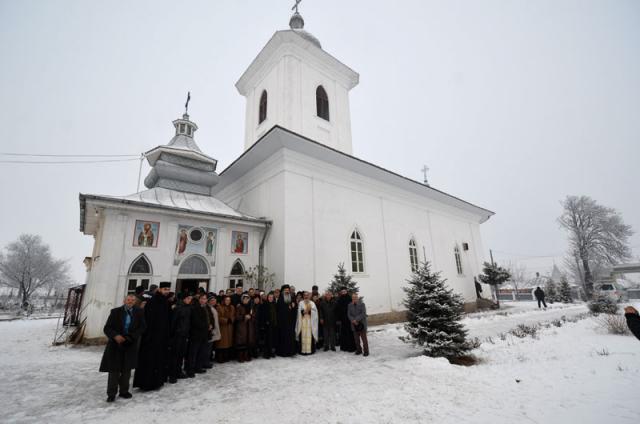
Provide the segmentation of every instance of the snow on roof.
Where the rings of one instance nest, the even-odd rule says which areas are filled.
[[[201,214],[218,217],[260,223],[267,223],[267,219],[254,217],[235,210],[220,200],[210,196],[184,192],[158,187],[125,196],[110,196],[87,194],[80,194],[80,203],[81,215],[80,230],[85,231],[86,200],[113,202],[135,206],[149,207]]]

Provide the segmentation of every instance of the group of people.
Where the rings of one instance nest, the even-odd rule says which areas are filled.
[[[180,379],[192,378],[212,368],[215,361],[221,363],[234,359],[242,363],[261,356],[267,359],[277,356],[288,357],[298,354],[309,355],[320,349],[336,351],[336,345],[343,351],[365,356],[369,355],[366,306],[356,293],[350,293],[343,287],[336,296],[329,290],[321,296],[316,285],[311,292],[296,292],[294,287],[287,285],[268,293],[251,288],[246,291],[241,287],[221,291],[217,294],[200,289],[195,294],[188,291],[176,294],[170,291],[170,283],[164,282],[146,292],[140,287],[132,294],[126,297],[122,306],[112,309],[104,328],[108,340],[99,370],[108,373],[107,402],[113,402],[117,396],[127,399],[132,397],[129,388],[131,369],[136,369],[132,386],[145,390],[157,390],[166,382],[174,384]]]

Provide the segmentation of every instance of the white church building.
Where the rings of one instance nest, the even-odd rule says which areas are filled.
[[[360,75],[322,49],[320,42],[304,29],[304,21],[297,11],[290,20],[290,30],[277,31],[235,84],[240,94],[246,98],[245,152],[218,174],[216,160],[200,150],[194,138],[197,127],[187,114],[173,122],[175,134],[169,143],[154,148],[145,154],[152,169],[144,182],[148,190],[126,196],[80,194],[80,231],[94,237],[93,252],[88,260],[86,286],[82,301],[85,339],[100,338],[109,309],[121,304],[123,296],[138,287],[170,280],[174,291],[202,287],[215,292],[243,283],[247,269],[261,265],[275,273],[275,285],[290,284],[301,290],[309,290],[316,283],[323,291],[342,262],[358,283],[371,317],[391,319],[403,311],[404,285],[419,262],[429,260],[472,309],[475,304],[474,276],[480,273],[484,257],[480,226],[493,212],[353,156],[351,135],[349,91],[358,84]]]

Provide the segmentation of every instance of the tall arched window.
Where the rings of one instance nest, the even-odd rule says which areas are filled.
[[[350,242],[351,257],[352,267],[352,272],[357,273],[364,273],[363,243],[362,238],[358,230],[354,230],[351,235]]]
[[[418,261],[417,249],[415,240],[412,238],[409,242],[409,255],[411,268],[411,272],[413,273],[417,272],[419,266]]]
[[[268,101],[267,96],[268,98],[267,92],[268,91],[264,90],[263,91],[260,98],[259,107],[259,124],[266,120],[267,116],[267,105]]]
[[[209,269],[207,264],[205,260],[201,257],[196,255],[192,255],[183,261],[179,269],[179,275],[209,275]]]
[[[135,293],[136,286],[142,286],[144,290],[148,290],[152,274],[151,265],[145,255],[141,255],[133,261],[129,269],[127,287],[127,294]]]
[[[243,264],[241,260],[236,260],[232,267],[230,274],[229,281],[229,287],[234,289],[237,285],[242,286],[245,275],[245,269]]]
[[[328,121],[330,120],[329,113],[329,102],[327,94],[324,88],[321,85],[316,88],[316,96],[317,116]]]
[[[459,247],[456,245],[454,249],[454,254],[457,271],[458,275],[463,275],[463,269],[461,256]]]

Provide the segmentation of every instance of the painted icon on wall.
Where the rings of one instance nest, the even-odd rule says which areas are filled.
[[[178,228],[175,254],[174,259],[174,265],[178,265],[184,257],[194,254],[205,256],[211,266],[215,266],[215,262],[217,241],[217,229],[205,227],[186,225],[179,225]]]
[[[134,230],[133,247],[157,247],[158,242],[159,230],[159,222],[146,221],[140,220],[136,220]]]
[[[232,253],[241,254],[248,254],[248,232],[232,231]]]
[[[207,231],[206,241],[205,246],[205,252],[207,256],[213,256],[215,248],[216,240],[215,232],[213,231]]]

